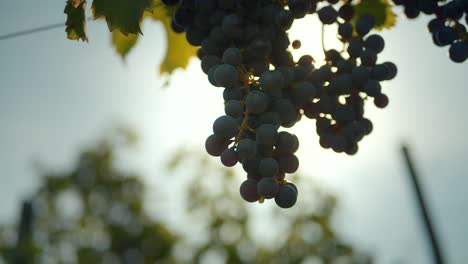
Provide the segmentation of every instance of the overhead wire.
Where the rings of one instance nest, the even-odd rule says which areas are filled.
[[[0,40],[3,40],[10,39],[26,35],[34,34],[37,33],[47,31],[58,28],[65,27],[65,22],[60,22],[62,23],[56,23],[34,28],[23,30],[13,32],[2,35],[0,35]],[[94,19],[90,17],[89,16],[86,20],[89,21]]]

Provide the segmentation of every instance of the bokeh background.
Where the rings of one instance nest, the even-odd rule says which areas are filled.
[[[0,41],[0,224],[17,221],[20,201],[32,193],[41,181],[36,168],[44,165],[57,170],[71,168],[83,146],[93,142],[116,124],[129,126],[140,134],[140,144],[119,157],[118,166],[135,171],[142,175],[147,189],[145,200],[150,213],[173,225],[186,224],[188,220],[170,212],[180,204],[177,191],[183,180],[166,173],[164,166],[182,144],[204,155],[204,141],[211,131],[212,122],[223,113],[222,90],[211,86],[201,70],[197,59],[193,59],[185,70],[178,70],[170,76],[158,76],[158,63],[162,60],[166,46],[161,24],[147,21],[143,26],[144,36],[124,62],[111,48],[107,25],[102,21],[88,22],[89,43],[67,41],[63,28]],[[426,28],[428,17],[408,21],[397,7],[398,21],[394,28],[382,32],[387,45],[379,59],[394,61],[399,68],[397,79],[383,84],[383,90],[390,96],[390,105],[381,111],[370,104],[366,107],[367,116],[374,122],[374,131],[361,142],[359,153],[352,157],[336,154],[319,146],[313,122],[305,119],[291,131],[299,136],[301,145],[298,154],[301,164],[299,174],[311,178],[325,190],[336,195],[339,204],[332,224],[344,238],[375,256],[377,263],[430,263],[431,256],[400,149],[401,142],[409,142],[448,263],[466,263],[468,236],[468,201],[466,197],[468,166],[468,140],[466,136],[468,117],[465,112],[468,95],[467,82],[468,64],[454,64],[449,60],[447,50],[434,46]],[[46,1],[0,1],[0,34],[65,21],[62,2]],[[320,26],[312,19],[299,22],[290,34],[302,40],[304,46],[296,54],[309,53],[320,60]],[[248,208],[260,213],[275,205],[271,202],[262,205],[249,203]],[[327,28],[326,46],[335,46],[333,28]],[[165,193],[167,198],[160,202],[160,193]],[[156,196],[151,189],[158,189]]]

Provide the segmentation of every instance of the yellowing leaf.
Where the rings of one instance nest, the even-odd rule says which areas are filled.
[[[116,50],[119,55],[124,59],[129,52],[134,46],[137,43],[139,36],[138,34],[130,34],[126,36],[119,31],[115,30],[112,33],[112,44]]]
[[[86,1],[68,0],[65,8],[63,12],[67,15],[66,26],[67,38],[73,40],[80,40],[87,41],[88,39],[86,33],[86,24],[85,11]]]
[[[171,74],[175,69],[180,68],[185,69],[189,63],[190,59],[196,55],[197,48],[192,46],[187,42],[185,37],[185,33],[174,33],[171,29],[170,24],[170,20],[166,19],[163,23],[166,31],[167,38],[167,45],[166,52],[165,56],[163,60],[160,64],[160,74],[166,73]]]
[[[187,41],[185,37],[185,33],[177,33],[173,32],[170,25],[171,19],[171,15],[175,9],[171,8],[167,8],[163,5],[162,5],[159,0],[155,2],[155,6],[152,17],[156,21],[161,21],[164,27],[166,35],[166,51],[165,56],[159,67],[159,71],[161,75],[166,73],[171,74],[175,69],[182,68],[182,69],[186,68],[191,58],[196,55],[197,48],[190,45]]]
[[[94,17],[96,19],[104,16],[110,31],[114,31],[114,29],[119,29],[124,35],[128,35],[130,33],[136,34],[137,33],[141,33],[140,25],[143,17],[144,11],[152,11],[153,0],[94,0],[92,6]]]
[[[183,69],[186,68],[191,58],[196,55],[197,48],[190,45],[186,40],[184,33],[174,33],[171,28],[170,25],[172,15],[175,10],[175,7],[168,7],[162,4],[160,0],[155,0],[154,5],[153,14],[146,13],[143,17],[144,19],[151,18],[152,20],[162,22],[164,30],[163,34],[166,34],[160,39],[166,38],[166,50],[164,58],[159,66],[159,75],[170,74],[175,70],[179,68]],[[112,44],[118,53],[123,58],[129,53],[138,40],[139,36],[137,35],[130,35],[126,36],[118,31],[112,31]]]
[[[361,2],[354,6],[355,12],[355,16],[351,22],[354,26],[359,17],[365,14],[370,14],[374,16],[376,20],[376,25],[375,29],[380,30],[384,29],[388,29],[392,27],[396,24],[396,15],[392,9],[392,5],[389,0],[362,0]]]

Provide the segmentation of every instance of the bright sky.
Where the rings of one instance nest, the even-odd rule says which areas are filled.
[[[192,61],[187,70],[175,72],[168,88],[161,88],[165,80],[157,76],[157,65],[162,59],[165,44],[160,25],[149,22],[142,27],[145,35],[124,64],[110,47],[107,26],[102,22],[89,22],[88,26],[89,44],[67,41],[63,28],[33,35],[0,41],[0,161],[1,175],[0,196],[1,200],[0,221],[16,219],[19,200],[37,187],[38,175],[31,165],[38,160],[52,168],[69,168],[81,148],[101,135],[116,122],[129,124],[141,133],[143,141],[128,165],[148,176],[149,186],[157,186],[157,181],[164,179],[160,169],[174,149],[182,145],[190,145],[204,152],[203,141],[210,134],[213,120],[223,113],[222,90],[209,85],[196,60]],[[391,60],[399,66],[398,78],[383,85],[383,89],[390,97],[390,106],[382,111],[368,104],[367,115],[374,121],[374,132],[360,143],[360,152],[353,158],[320,149],[313,122],[305,120],[292,131],[300,136],[301,144],[299,154],[302,172],[311,175],[331,192],[339,194],[340,202],[336,223],[342,234],[362,247],[373,251],[379,263],[430,263],[427,246],[399,148],[401,141],[410,142],[422,179],[445,251],[450,263],[464,263],[468,256],[466,249],[467,239],[468,205],[466,196],[468,151],[466,103],[468,63],[461,65],[450,62],[446,49],[435,47],[426,29],[427,19],[423,18],[414,21],[400,20],[394,29],[382,33],[387,43],[379,61]],[[48,0],[44,1],[0,1],[0,34],[64,21],[63,3]],[[311,50],[317,59],[321,50],[319,26],[312,21],[302,21],[292,33],[303,41],[301,52]],[[332,39],[326,39],[327,45],[334,45]]]

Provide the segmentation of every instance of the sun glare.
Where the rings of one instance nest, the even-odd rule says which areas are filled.
[[[315,60],[317,65],[323,65],[324,59],[324,55],[322,47],[322,42],[321,38],[322,34],[322,26],[317,16],[307,16],[302,19],[295,20],[293,25],[289,32],[290,39],[293,41],[299,38],[302,44],[300,49],[292,50],[293,57],[297,59],[304,55],[311,55]],[[339,51],[343,48],[343,44],[337,39],[337,25],[325,25],[324,44],[326,49],[335,49]]]

